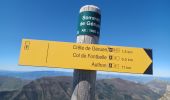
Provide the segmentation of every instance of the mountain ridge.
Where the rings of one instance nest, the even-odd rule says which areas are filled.
[[[34,80],[28,84],[24,86],[21,90],[8,92],[4,93],[0,92],[0,96],[2,100],[70,100],[71,95],[72,81],[73,80],[72,77],[66,76],[61,76],[59,77],[45,77]],[[96,100],[141,100],[157,100],[160,96],[160,95],[154,92],[147,87],[141,84],[125,80],[123,80],[119,78],[113,78],[111,79],[105,79],[97,80],[96,83],[96,97],[95,95]]]
[[[49,77],[58,76],[73,76],[73,73],[72,72],[56,71],[32,71],[28,72],[24,71],[26,72],[16,71],[4,71],[0,70],[0,76],[7,76],[12,77],[19,78],[27,80],[34,80],[42,77],[46,77],[51,76]],[[151,81],[155,79],[155,78],[159,80],[168,81],[170,82],[170,78],[165,77],[161,77],[147,76],[139,76],[129,75],[113,74],[105,74],[97,73],[97,79],[103,79],[116,78],[120,78],[122,79],[131,81],[145,84],[146,83]]]

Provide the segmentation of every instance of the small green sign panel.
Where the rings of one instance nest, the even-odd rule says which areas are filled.
[[[77,35],[92,35],[99,36],[100,34],[100,30],[101,16],[99,13],[91,11],[84,11],[80,13],[79,18],[78,26]]]

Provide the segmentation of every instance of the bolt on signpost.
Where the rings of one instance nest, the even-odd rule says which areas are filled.
[[[152,59],[152,49],[138,48],[131,47],[115,46],[100,45],[98,44],[100,33],[101,15],[100,10],[98,7],[91,5],[86,5],[88,6],[83,6],[80,10],[79,16],[79,20],[77,34],[77,43],[58,42],[54,41],[37,40],[27,39],[23,39],[22,42],[19,61],[19,65],[30,66],[44,66],[52,68],[58,67],[59,68],[69,68],[74,69],[73,84],[73,92],[70,100],[95,100],[95,87],[96,75],[96,71],[100,70],[101,71],[106,71],[126,73],[150,74],[154,73],[153,72],[152,67],[153,62]]]
[[[99,40],[100,32],[100,28],[101,18],[100,9],[98,7],[91,5],[86,5],[88,6],[83,6],[80,10],[78,26],[77,35],[77,43],[93,44],[97,44]],[[76,69],[74,70],[73,83],[73,93],[71,99],[72,100],[95,100],[95,87],[96,75],[96,71],[86,70],[82,70]]]

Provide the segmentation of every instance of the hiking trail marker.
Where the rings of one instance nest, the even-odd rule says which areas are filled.
[[[79,20],[77,32],[77,43],[71,43],[61,42],[49,41],[39,40],[23,39],[22,42],[20,57],[19,61],[19,65],[34,66],[59,67],[57,68],[69,68],[74,69],[73,80],[73,90],[71,100],[95,100],[95,89],[96,75],[96,71],[106,71],[128,73],[151,74],[152,74],[152,49],[136,48],[116,46],[97,45],[99,40],[100,32],[101,17],[101,13],[99,8],[93,5],[86,5],[81,8],[79,14]]]
[[[83,44],[73,43],[61,42],[47,41],[39,40],[23,39],[22,44],[19,65],[38,66],[56,67],[63,68],[80,69],[87,70],[98,70],[103,71],[120,72],[133,73],[148,74],[152,74],[152,53],[151,49],[135,48],[128,47],[114,46],[101,45],[91,44]]]

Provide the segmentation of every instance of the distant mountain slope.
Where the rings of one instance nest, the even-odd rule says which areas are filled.
[[[144,85],[138,83],[130,82],[132,81],[127,81],[117,78],[113,79],[107,79],[99,80],[96,85],[96,96],[97,100],[157,100],[160,96],[156,93],[155,93],[149,89]]]
[[[48,78],[42,78],[35,81],[33,81],[29,84],[25,86],[24,87],[20,92],[13,100],[69,100],[71,92],[71,84],[72,78],[68,77],[52,77]]]
[[[71,94],[72,81],[72,77],[44,77],[46,78],[41,78],[33,81],[23,87],[22,90],[9,92],[3,93],[5,92],[0,92],[0,96],[1,100],[70,100]],[[102,80],[98,80],[96,84],[96,100],[156,100],[161,97],[156,93],[152,91],[147,87],[143,85],[136,83],[120,79],[104,79]]]
[[[166,92],[164,94],[159,100],[170,100],[170,85],[167,85]]]
[[[153,80],[145,84],[150,88],[150,89],[159,94],[162,95],[165,93],[168,83],[170,86],[170,83],[165,81],[159,80]]]
[[[10,77],[0,76],[0,91],[9,91],[21,89],[23,86],[30,82],[29,80],[23,80],[18,78]]]

